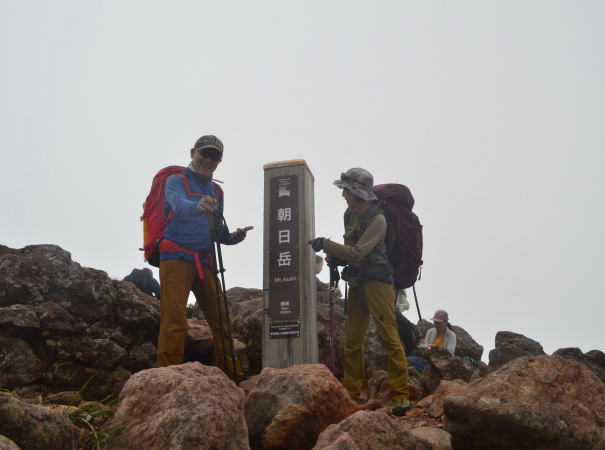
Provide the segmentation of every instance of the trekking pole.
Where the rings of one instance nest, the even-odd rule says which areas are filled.
[[[228,338],[230,347],[233,370],[233,378],[236,383],[238,383],[238,377],[236,359],[230,319],[225,282],[224,273],[225,271],[223,263],[222,254],[220,243],[216,242],[219,265],[219,270],[221,277],[221,279],[225,311],[225,318],[227,325]],[[227,369],[226,360],[226,350],[224,344],[224,337],[223,340],[223,352],[225,356],[225,366]],[[221,333],[223,329],[221,323]]]
[[[423,320],[422,319],[421,315],[417,298],[416,290],[415,289],[415,285],[412,286],[415,299],[415,303],[416,305],[419,318],[419,320]]]
[[[216,274],[218,270],[216,267],[217,265],[215,260],[215,284],[217,307],[219,320],[219,324],[221,340],[221,346],[223,354],[223,362],[225,370],[228,370],[227,359],[224,332],[222,313],[221,303],[220,296],[221,298],[220,291],[219,280]],[[215,362],[218,363],[218,361]]]
[[[328,339],[329,343],[328,350],[328,367],[333,374],[335,374],[335,328],[334,305],[334,298],[335,292],[338,287],[338,282],[340,278],[337,266],[336,265],[328,264],[330,271],[329,300],[329,334]]]

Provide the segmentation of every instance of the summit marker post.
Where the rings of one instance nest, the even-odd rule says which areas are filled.
[[[283,368],[298,364],[318,362],[318,356],[316,303],[315,254],[307,242],[314,237],[314,178],[304,159],[269,163],[264,166],[264,232],[263,281],[264,299],[262,361],[263,367]]]

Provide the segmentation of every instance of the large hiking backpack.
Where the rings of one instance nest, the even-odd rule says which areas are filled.
[[[410,191],[405,185],[394,184],[383,184],[374,186],[372,190],[379,200],[379,204],[386,213],[388,226],[386,243],[389,259],[394,271],[393,276],[396,289],[405,289],[413,286],[419,277],[420,269],[423,263],[422,258],[423,243],[422,226],[418,218],[412,211],[414,204],[414,199]]]
[[[405,352],[408,356],[416,350],[418,343],[418,339],[420,335],[420,329],[402,314],[400,310],[396,308],[396,323],[399,337],[404,347]]]
[[[143,223],[144,247],[139,250],[144,251],[144,257],[151,266],[159,267],[159,246],[164,234],[167,224],[174,216],[174,212],[169,210],[166,204],[165,197],[166,182],[169,177],[174,174],[178,175],[183,181],[187,196],[200,197],[200,198],[205,196],[202,194],[191,192],[189,180],[184,173],[185,167],[179,166],[169,166],[162,169],[154,176],[151,188],[146,200],[143,204],[143,214],[140,218]],[[217,203],[222,198],[222,190],[217,183],[213,183],[216,190],[216,197]]]

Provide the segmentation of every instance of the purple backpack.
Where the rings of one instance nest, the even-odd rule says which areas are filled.
[[[420,269],[423,263],[422,258],[423,243],[422,226],[416,214],[411,211],[414,205],[414,199],[409,189],[404,185],[392,183],[393,184],[383,184],[374,186],[372,190],[379,200],[379,204],[385,212],[388,225],[387,237],[386,241],[388,257],[394,271],[393,276],[396,289],[405,289],[413,286],[420,277]]]

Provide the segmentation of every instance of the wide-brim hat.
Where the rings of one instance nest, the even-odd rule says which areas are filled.
[[[367,170],[360,168],[353,168],[341,174],[341,178],[332,183],[339,188],[349,190],[354,195],[365,201],[373,201],[378,199],[372,191],[373,183],[373,177]]]
[[[449,322],[449,318],[448,313],[444,310],[437,310],[431,320],[434,322]]]

